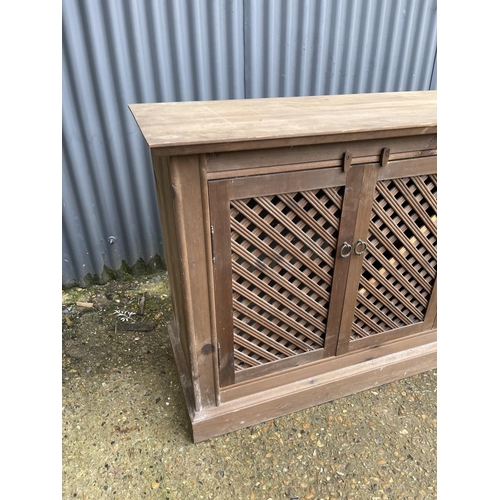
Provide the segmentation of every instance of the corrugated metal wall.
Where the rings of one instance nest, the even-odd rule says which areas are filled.
[[[141,259],[148,264],[156,256],[164,256],[149,152],[127,107],[130,103],[415,90],[436,88],[436,0],[105,0],[63,0],[63,254],[62,285],[85,284],[89,277],[105,278],[105,267],[117,271],[124,261],[130,267]]]
[[[325,0],[279,1],[253,0],[245,3],[244,17],[245,27],[245,71],[246,97],[336,94],[414,90],[429,89],[436,49],[436,0],[399,1],[360,0],[338,1]]]

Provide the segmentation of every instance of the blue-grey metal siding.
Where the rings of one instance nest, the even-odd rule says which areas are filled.
[[[278,0],[254,0],[245,2],[245,83],[248,97],[265,97],[417,90],[429,89],[436,48],[436,0],[401,0],[397,1],[361,0],[334,1],[328,0],[304,0],[300,1]]]
[[[62,216],[63,246],[62,285],[83,284],[85,275],[102,276],[104,266],[116,271],[124,262],[131,266],[141,259],[147,262],[157,255],[164,256],[149,152],[127,107],[129,103],[285,96],[436,89],[436,0],[105,0],[63,0],[63,203]]]

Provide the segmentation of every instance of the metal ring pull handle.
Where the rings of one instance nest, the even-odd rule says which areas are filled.
[[[361,255],[366,251],[367,247],[367,243],[359,239],[355,246],[354,251],[356,255]],[[361,244],[362,250],[359,251],[359,248]]]
[[[340,250],[340,255],[342,258],[346,258],[350,255],[353,247],[346,242],[344,242]],[[346,254],[345,252],[346,248],[348,250]]]

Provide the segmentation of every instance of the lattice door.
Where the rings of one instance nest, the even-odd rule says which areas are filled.
[[[234,351],[234,367],[236,371],[258,366],[322,348],[324,343],[343,193],[343,187],[323,189],[235,200],[230,201],[231,256]]]
[[[220,384],[224,386],[285,368],[432,329],[429,321],[435,302],[437,223],[437,179],[433,173],[421,175],[421,170],[409,177],[380,180],[380,167],[374,164],[353,167],[346,176],[338,169],[264,176],[238,181],[216,181],[210,187],[212,222],[214,226],[214,279]],[[286,186],[301,187],[291,193]],[[353,252],[342,252],[340,248],[349,247]],[[367,240],[359,246],[357,238]]]
[[[413,177],[398,178],[377,182],[367,240],[367,248],[363,261],[350,337],[350,341],[357,341],[388,332],[397,331],[411,333],[419,327],[424,321],[437,274],[437,175],[422,175]]]

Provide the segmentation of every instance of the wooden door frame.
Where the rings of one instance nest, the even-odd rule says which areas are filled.
[[[436,173],[436,156],[415,159],[397,160],[382,168],[379,163],[369,163],[351,167],[347,173],[336,167],[313,170],[272,173],[256,176],[208,181],[208,186],[213,252],[215,317],[220,388],[320,359],[344,354],[351,351],[354,345],[350,340],[351,329],[364,256],[352,252],[348,258],[341,258],[340,253],[344,240],[354,249],[356,242],[367,238],[376,184],[379,180]],[[234,347],[232,289],[230,210],[230,200],[283,194],[345,185],[334,264],[330,302],[328,309],[324,348],[271,362],[235,373],[234,366]],[[396,330],[378,334],[356,342],[355,349],[365,348],[371,344],[393,340],[433,328],[436,315],[436,297],[435,286],[429,302],[428,311],[423,322]]]
[[[353,257],[345,290],[346,296],[343,306],[335,355],[341,355],[356,350],[374,346],[380,343],[396,340],[411,335],[424,332],[435,327],[437,311],[437,274],[429,300],[423,321],[377,334],[363,339],[352,341],[350,339],[351,329],[354,318],[358,291],[364,255]],[[437,174],[437,156],[395,161],[380,169],[376,164],[368,177],[363,201],[360,200],[360,206],[365,205],[358,211],[354,240],[367,239],[376,186],[379,181],[433,174]],[[366,165],[364,169],[370,167]]]
[[[338,166],[313,170],[288,172],[230,179],[208,181],[208,193],[212,231],[215,315],[215,319],[219,365],[219,383],[221,388],[252,378],[265,375],[272,372],[315,361],[324,357],[323,348],[264,364],[235,373],[234,366],[234,345],[232,291],[230,212],[230,201],[255,197],[269,196],[327,188],[344,186],[346,182],[346,173]],[[337,287],[340,296],[343,291]],[[327,329],[329,321],[327,315]]]
[[[371,202],[375,185],[377,164],[367,164],[350,168],[347,175],[338,243],[336,255],[328,320],[324,357],[328,357],[338,354],[338,345],[343,341],[342,328],[346,320],[345,307],[351,307],[354,311],[355,299],[353,305],[353,290],[359,280],[359,272],[361,259],[353,252],[358,239],[366,239],[367,226],[365,222],[367,210],[371,210]],[[351,246],[351,252],[346,259],[341,256],[343,241]]]

